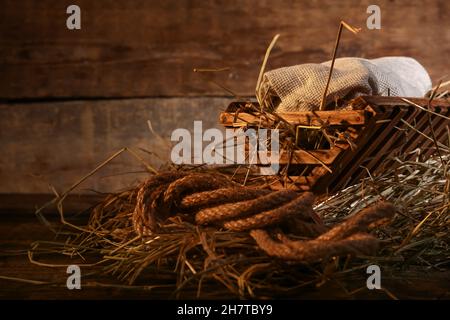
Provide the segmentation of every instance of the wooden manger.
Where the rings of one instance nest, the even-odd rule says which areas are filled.
[[[422,161],[436,152],[437,147],[449,149],[450,103],[446,100],[434,100],[411,98],[364,96],[351,101],[345,110],[296,112],[276,114],[258,111],[258,103],[236,102],[229,105],[226,111],[220,114],[220,123],[227,128],[275,128],[281,121],[295,130],[295,142],[293,148],[282,147],[280,135],[280,173],[285,169],[287,179],[282,183],[284,187],[291,186],[304,190],[311,190],[320,194],[338,191],[359,181],[370,174],[375,175],[397,164],[396,157],[402,155],[404,160],[412,160],[419,156]],[[303,146],[301,142],[308,132],[314,131],[323,133],[322,140],[327,141],[319,146]]]

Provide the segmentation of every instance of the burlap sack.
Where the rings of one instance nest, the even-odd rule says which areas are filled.
[[[332,102],[337,98],[350,99],[363,95],[388,95],[388,88],[390,96],[415,97],[423,97],[431,87],[431,80],[426,70],[416,60],[406,57],[385,57],[371,60],[359,58],[340,58],[335,60],[332,78],[329,86],[326,103]],[[331,60],[320,64],[304,64],[276,69],[265,73],[263,79],[261,87],[272,94],[265,94],[266,99],[272,99],[271,105],[275,105],[277,111],[282,112],[317,110],[320,104],[331,66]]]

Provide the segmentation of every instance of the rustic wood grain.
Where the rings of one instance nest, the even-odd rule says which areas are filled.
[[[55,195],[47,193],[43,194],[39,194],[35,193],[31,194],[21,194],[17,193],[13,194],[8,194],[0,193],[0,214],[9,214],[13,213],[17,215],[24,215],[28,217],[35,214],[37,208],[40,208],[54,199]],[[104,200],[104,195],[98,194],[69,194],[63,201],[64,212],[75,213],[80,213],[85,212],[97,204]],[[43,214],[54,213],[56,206],[54,205],[50,205],[41,211]]]
[[[194,120],[203,120],[203,130],[218,127],[218,114],[226,108],[229,100],[225,98],[186,98],[156,99],[99,100],[85,101],[0,104],[0,143],[1,147],[0,166],[0,193],[53,193],[48,184],[53,184],[60,193],[117,151],[124,147],[131,147],[148,163],[158,168],[170,160],[171,143],[170,139],[173,129],[185,128],[192,132]],[[129,154],[123,153],[76,190],[77,193],[87,193],[89,189],[105,192],[125,188],[146,177],[144,166]],[[154,131],[161,137],[151,134],[146,121],[151,120]],[[140,147],[155,154],[140,151]]]
[[[340,147],[335,147],[330,149],[307,150],[309,151],[301,150],[295,150],[292,155],[284,150],[281,150],[279,156],[279,164],[283,165],[292,164],[315,164],[317,165],[324,164],[328,165],[333,163],[336,158],[344,149]],[[268,157],[270,158],[272,152],[268,152]]]
[[[81,30],[71,31],[66,28],[66,7],[73,2],[67,0],[17,1],[2,1],[0,13],[0,98],[11,99],[54,97],[130,97],[204,95],[227,95],[225,91],[207,80],[214,80],[228,87],[240,95],[252,96],[264,52],[273,36],[279,32],[281,36],[270,58],[268,68],[311,62],[321,62],[330,59],[338,25],[341,19],[364,29],[357,37],[347,32],[343,34],[338,56],[355,56],[369,58],[397,55],[411,56],[419,60],[428,70],[435,81],[448,73],[448,57],[450,53],[450,2],[445,0],[412,1],[402,0],[377,2],[381,9],[381,30],[366,29],[367,8],[373,1],[296,0],[265,1],[214,1],[192,0],[145,1],[133,0],[122,2],[107,0],[98,1],[80,0],[76,3],[81,7],[82,21]],[[232,68],[227,71],[214,74],[193,73],[193,68]]]
[[[364,125],[366,121],[365,112],[364,110],[351,110],[349,111],[343,110],[338,112],[334,111],[300,112],[294,113],[296,112],[278,113],[281,117],[292,125],[315,126],[320,126],[326,123],[329,125],[340,125],[344,124],[349,125]],[[266,124],[264,115],[256,113],[255,114],[243,113],[236,113],[224,112],[219,115],[219,120],[221,124],[227,127],[262,126]]]
[[[15,211],[4,212],[0,211],[0,299],[168,299],[173,290],[169,288],[156,288],[151,290],[143,287],[128,287],[113,276],[99,275],[100,268],[82,268],[82,290],[67,290],[66,285],[67,275],[65,267],[41,267],[30,263],[27,257],[27,252],[32,242],[39,240],[56,241],[55,236],[32,215],[19,214]],[[414,269],[408,269],[395,273],[383,271],[383,286],[400,299],[446,299],[450,298],[450,292],[447,284],[450,278],[450,272],[431,270],[425,272]],[[319,287],[314,285],[301,287],[295,290],[289,291],[288,299],[390,299],[382,290],[360,290],[365,285],[367,274],[362,270],[356,271],[342,279],[336,277],[335,281],[328,281]],[[145,285],[162,283],[169,284],[175,284],[175,276],[164,273],[143,272],[142,278],[138,284]],[[79,259],[75,257],[71,259],[66,256],[55,254],[41,257],[39,261],[56,264],[81,263]],[[230,295],[214,295],[215,288],[204,284],[202,292],[208,292],[209,298],[223,299],[234,298]],[[181,298],[195,299],[197,292],[188,290],[182,293]],[[342,284],[351,289],[360,289],[352,295],[348,295],[342,288]],[[44,284],[33,284],[21,282],[13,278],[45,282]],[[48,220],[56,222],[56,218],[49,213]],[[22,201],[27,202],[28,195],[23,195]],[[90,276],[89,273],[94,271],[98,274]]]

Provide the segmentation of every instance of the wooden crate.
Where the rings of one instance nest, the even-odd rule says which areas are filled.
[[[345,137],[345,141],[337,142],[327,149],[305,150],[297,150],[291,155],[285,150],[280,150],[280,163],[282,167],[287,165],[305,168],[302,175],[289,177],[290,183],[303,190],[312,190],[318,193],[334,192],[358,182],[369,173],[374,175],[397,163],[394,158],[399,155],[406,155],[407,161],[419,156],[424,160],[436,151],[435,137],[438,144],[447,147],[449,138],[448,134],[449,130],[450,103],[445,100],[433,100],[430,104],[427,99],[371,96],[364,96],[350,102],[351,110],[334,111],[320,111],[285,113],[279,114],[283,119],[296,127],[326,126],[339,128]],[[222,125],[229,128],[246,127],[270,127],[271,123],[257,112],[248,112],[244,102],[234,102],[221,114],[219,120]]]

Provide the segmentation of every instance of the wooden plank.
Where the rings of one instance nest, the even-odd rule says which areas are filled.
[[[364,125],[366,121],[365,110],[352,110],[348,111],[344,110],[342,111],[328,111],[306,112],[297,112],[281,113],[278,115],[288,122],[294,125],[315,126],[320,126],[324,123],[328,123],[330,125]],[[222,112],[219,117],[219,122],[223,125],[227,127],[258,126],[263,126],[261,127],[270,126],[271,120],[267,121],[265,117],[257,113],[253,114],[242,112],[237,114],[235,113]]]
[[[50,201],[54,199],[55,195],[49,194],[19,194],[0,194],[0,216],[3,214],[23,214],[27,215],[34,214],[37,208],[39,208]],[[103,200],[104,196],[97,194],[71,194],[65,198],[63,203],[64,211],[67,214],[79,213],[93,206]],[[55,206],[50,206],[41,212],[45,214],[51,213],[55,215]]]
[[[327,150],[312,150],[308,151],[302,150],[295,150],[290,161],[290,154],[285,151],[280,151],[280,159],[279,163],[284,165],[289,163],[294,164],[312,164],[321,165],[321,162],[325,164],[330,165],[334,162],[337,156],[341,153],[342,149],[337,147]]]
[[[39,240],[46,240],[55,241],[53,233],[35,221],[34,216],[27,219],[18,219],[15,214],[9,217],[1,216],[0,223],[0,276],[47,282],[51,283],[38,285],[0,278],[0,299],[95,299],[168,299],[173,291],[172,287],[154,288],[150,291],[148,288],[126,287],[127,283],[119,281],[115,275],[90,275],[92,271],[100,272],[103,266],[91,267],[82,267],[82,290],[67,290],[66,284],[67,278],[66,267],[55,268],[38,266],[30,263],[26,254],[32,242]],[[450,297],[447,283],[450,278],[450,272],[430,270],[426,272],[422,270],[408,269],[397,272],[387,272],[383,278],[383,285],[399,298],[440,298],[445,299]],[[349,296],[342,288],[342,283],[348,288],[356,287],[360,283],[364,284],[367,279],[356,270],[353,274],[346,273],[346,277],[337,278],[340,284],[333,287],[334,281],[329,281],[320,287],[308,286],[301,286],[296,290],[291,289],[287,298],[334,299],[386,299],[387,295],[376,290],[360,290]],[[159,283],[170,284],[176,284],[176,277],[162,272],[157,273],[145,271],[139,284],[144,285],[154,285]],[[77,264],[81,262],[77,256],[71,257],[56,254],[45,256],[45,262],[58,265]],[[202,292],[210,298],[221,299],[238,298],[220,291],[220,296],[216,294],[219,283],[214,286],[205,283],[202,287]],[[184,290],[180,298],[186,299],[196,299],[197,290]],[[113,285],[117,286],[102,286],[98,283]],[[21,254],[16,253],[21,249]],[[269,292],[266,296],[271,296]]]
[[[338,55],[371,58],[383,56],[412,56],[422,63],[434,79],[442,78],[450,51],[450,21],[445,15],[450,11],[450,3],[445,0],[430,0],[425,3],[406,0],[391,1],[387,0],[378,1],[382,14],[382,30],[366,30],[368,2],[354,1],[338,1],[280,0],[275,4],[270,1],[223,1],[183,0],[149,1],[129,0],[125,2],[78,0],[82,15],[81,30],[71,31],[66,28],[66,8],[73,2],[48,0],[25,0],[21,1],[3,1],[0,13],[0,67],[1,73],[0,98],[8,99],[54,97],[131,97],[197,95],[226,95],[223,90],[208,80],[215,80],[242,96],[253,96],[256,80],[264,53],[273,35],[282,34],[269,59],[268,69],[302,63],[319,63],[330,59],[339,21],[343,19],[364,29],[357,37],[348,34],[342,37]],[[231,67],[228,71],[206,74],[193,73],[193,68],[209,68]],[[440,35],[439,42],[429,35]]]
[[[228,105],[230,99],[220,98],[188,98],[158,99],[99,100],[45,103],[46,102],[32,103],[0,104],[0,144],[2,148],[2,157],[0,157],[0,193],[53,193],[48,185],[53,184],[60,193],[122,147],[131,147],[148,163],[157,167],[169,162],[171,147],[170,137],[174,129],[185,128],[192,132],[194,119],[203,121],[203,130],[218,127],[216,115]],[[141,163],[129,154],[123,154],[74,191],[78,193],[88,193],[90,188],[100,191],[110,191],[131,186],[148,175]],[[151,120],[154,130],[161,138],[152,135],[148,127],[147,120]],[[153,152],[156,156],[140,151],[140,148]]]
[[[102,266],[94,267],[82,267],[82,290],[67,290],[66,284],[67,278],[66,267],[55,268],[37,266],[29,262],[27,252],[32,242],[40,240],[61,241],[62,238],[56,239],[53,233],[37,221],[33,215],[13,214],[4,213],[0,214],[0,276],[50,282],[49,285],[37,285],[0,278],[0,299],[158,299],[170,298],[173,288],[146,288],[106,287],[97,283],[121,285],[127,284],[119,281],[116,276],[88,275],[93,271],[101,271]],[[383,277],[383,285],[399,298],[438,298],[445,299],[450,297],[448,286],[450,271],[438,271],[431,269],[426,272],[421,269],[409,269],[396,272],[386,272]],[[329,286],[335,281],[330,281],[319,287],[309,286],[302,286],[295,290],[290,290],[288,298],[334,299],[338,298],[347,299],[359,298],[363,299],[386,298],[385,292],[381,294],[376,290],[361,290],[350,296],[342,289],[342,283],[348,288],[356,287],[365,283],[366,279],[357,269],[353,274],[346,273],[346,277],[338,278],[340,284],[334,288]],[[144,271],[140,285],[152,285],[163,282],[167,284],[176,284],[176,277],[162,272],[154,273]],[[76,264],[81,262],[80,258],[76,256],[72,257],[55,254],[45,256],[45,262],[61,265],[71,263]],[[206,282],[201,291],[214,299],[235,298],[222,293],[220,297],[215,293],[218,287],[210,286]],[[196,290],[188,290],[183,292],[181,298],[190,299],[196,299]],[[87,261],[94,261],[89,256]],[[81,225],[78,221],[74,221],[77,225]],[[24,197],[25,202],[29,201]]]

